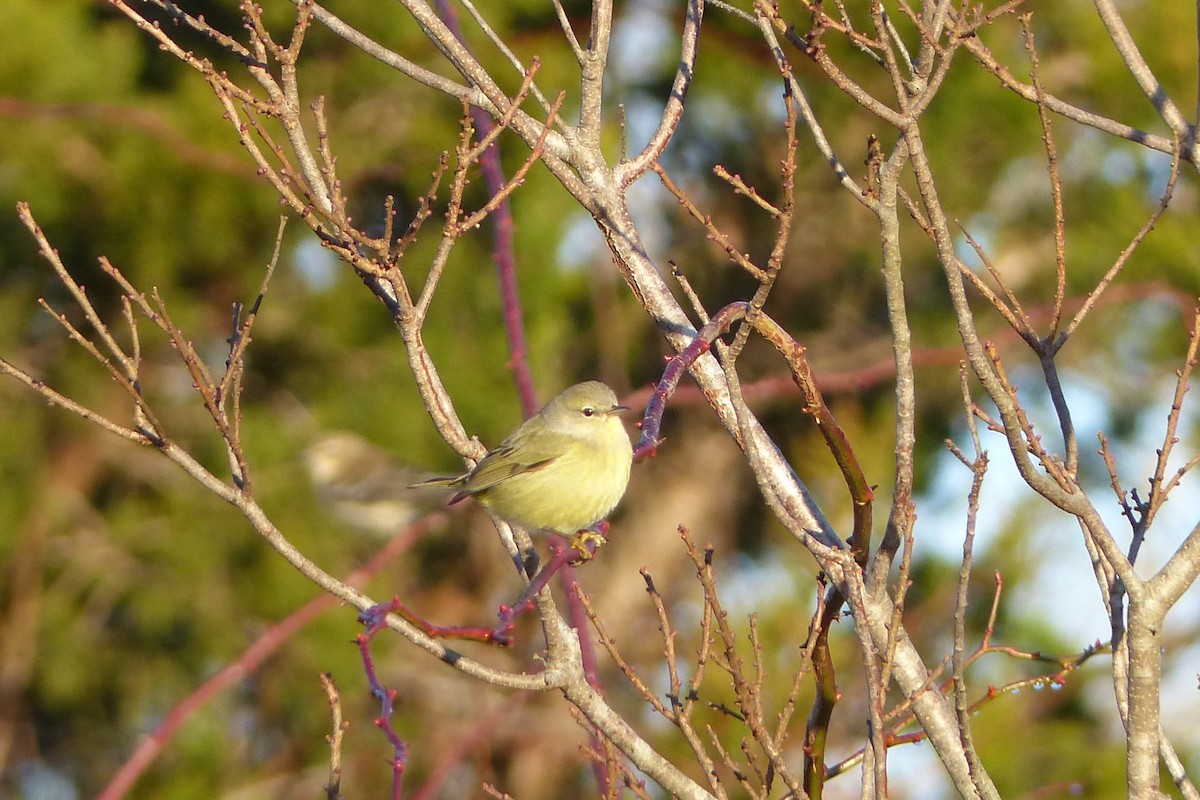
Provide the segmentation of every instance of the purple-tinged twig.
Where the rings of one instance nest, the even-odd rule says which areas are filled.
[[[859,567],[865,565],[869,554],[873,493],[844,431],[836,421],[822,397],[805,354],[805,348],[793,339],[778,323],[746,301],[737,301],[718,310],[682,351],[668,358],[662,377],[655,386],[642,420],[638,424],[642,434],[634,449],[634,462],[653,455],[663,440],[659,437],[663,413],[685,370],[712,347],[717,338],[727,332],[736,321],[743,320],[780,352],[787,362],[794,382],[800,390],[804,401],[803,411],[812,416],[848,486],[854,506],[854,527],[849,541]]]
[[[503,192],[506,183],[500,161],[499,141],[493,141],[481,153],[480,162],[486,186],[495,210],[492,221],[494,247],[492,251],[497,273],[504,312],[504,321],[510,356],[509,362],[526,417],[532,416],[539,407],[536,390],[528,361],[528,343],[524,329],[523,314],[516,282],[516,261],[513,240],[513,218],[507,194]],[[451,32],[465,47],[466,43],[454,7],[445,0],[436,3],[439,14]],[[476,129],[485,140],[497,129],[489,113],[476,106],[471,106],[471,114]],[[537,67],[536,63],[526,71],[525,86],[531,87]],[[546,125],[546,135],[550,131],[556,111],[563,100],[561,95]],[[513,102],[510,112],[514,114],[520,103],[519,99]],[[533,162],[527,159],[524,170]],[[539,154],[535,152],[530,159],[535,159]]]
[[[609,526],[607,521],[603,520],[589,528],[597,536],[585,538],[577,542],[569,542],[566,537],[555,535],[548,537],[551,557],[532,578],[519,599],[510,605],[500,605],[497,627],[490,631],[492,641],[503,644],[509,644],[509,636],[517,617],[534,608],[536,597],[555,575],[570,565],[584,562],[593,557],[606,536]],[[572,592],[568,584],[567,591]]]
[[[380,703],[380,713],[374,723],[384,734],[393,748],[393,756],[390,762],[393,770],[392,800],[399,800],[402,796],[402,780],[407,761],[407,746],[399,736],[392,725],[391,720],[395,710],[396,690],[385,687],[379,679],[370,650],[370,643],[379,632],[386,629],[386,613],[373,614],[374,609],[370,609],[359,616],[367,630],[356,637],[356,642],[359,647],[365,673],[371,693]]]
[[[519,187],[524,184],[525,177],[533,165],[540,162],[545,144],[565,100],[565,92],[560,92],[548,112],[548,117],[541,135],[536,139],[521,166],[514,172],[513,177],[505,181],[497,163],[492,179],[486,181],[489,193],[489,201],[459,224],[463,230],[472,229],[503,206],[507,207],[507,198]],[[525,80],[520,87],[508,112],[497,123],[493,123],[475,107],[470,108],[476,127],[480,118],[486,121],[479,144],[468,154],[471,161],[478,159],[486,168],[486,158],[498,144],[497,140],[500,133],[519,109],[519,105],[530,88],[536,72],[540,67],[540,61],[535,58]],[[513,272],[507,277],[515,291],[515,259],[512,242],[512,222],[510,209],[504,232],[497,230],[497,245],[506,245]],[[485,178],[491,173],[485,169]]]
[[[432,639],[451,639],[495,643],[506,647],[512,643],[507,634],[511,631],[512,625],[502,628],[490,628],[482,626],[445,626],[432,623],[425,619],[402,603],[397,596],[388,601],[371,606],[360,613],[359,622],[370,629],[387,627],[384,621],[389,614],[395,614]]]
[[[691,719],[695,707],[699,699],[699,688],[705,676],[712,644],[712,608],[708,604],[703,605],[699,648],[691,679],[685,688],[679,669],[679,657],[675,647],[676,633],[671,624],[665,602],[647,569],[640,570],[656,612],[664,646],[663,656],[668,672],[668,707],[646,683],[619,651],[614,640],[583,594],[579,594],[582,604],[599,637],[599,641],[633,688],[655,712],[674,723],[684,737],[708,779],[709,788],[720,798],[726,797],[713,761]],[[690,535],[682,526],[680,532],[683,537]]]
[[[595,644],[587,628],[588,615],[585,606],[586,597],[576,577],[572,561],[568,561],[559,568],[559,578],[565,594],[565,601],[569,623],[577,632],[580,650],[580,658],[586,682],[598,693],[602,694],[604,688],[599,676],[599,668]],[[587,728],[591,742],[592,758],[591,765],[601,796],[607,798],[617,789],[612,767],[614,759],[611,742],[603,738],[595,727],[588,724]],[[588,541],[582,546],[589,546],[592,554],[599,543]]]
[[[208,679],[174,707],[151,734],[147,736],[121,767],[98,796],[98,800],[115,800],[124,797],[141,775],[165,748],[183,723],[215,696],[257,670],[267,658],[305,626],[326,611],[338,606],[339,598],[327,593],[322,593],[284,619],[268,628],[234,661]],[[437,512],[421,518],[395,536],[368,561],[348,575],[345,582],[350,586],[362,586],[429,532],[445,523],[445,513]]]
[[[643,418],[638,426],[641,430],[641,436],[634,448],[634,461],[637,462],[654,455],[662,441],[659,437],[662,419],[667,402],[676,389],[685,370],[702,355],[710,350],[714,341],[721,335],[728,331],[733,322],[743,318],[750,306],[747,302],[734,302],[719,310],[698,332],[696,336],[681,352],[668,358],[662,375],[647,405]]]

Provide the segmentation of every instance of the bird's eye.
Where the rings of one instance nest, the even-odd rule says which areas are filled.
[[[582,414],[586,417],[592,417],[596,412],[594,408],[590,407],[584,407],[582,410]]]

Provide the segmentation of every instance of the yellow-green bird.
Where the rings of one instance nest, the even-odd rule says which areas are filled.
[[[498,447],[488,453],[473,469],[463,475],[421,482],[420,486],[448,486],[458,490],[449,503],[472,496],[500,519],[530,529],[550,530],[570,536],[605,518],[621,500],[628,483],[632,460],[632,445],[618,414],[623,409],[611,388],[601,382],[590,381],[570,386],[512,432]]]

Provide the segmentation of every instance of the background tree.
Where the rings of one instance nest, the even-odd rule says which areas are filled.
[[[1195,515],[1167,498],[1190,489],[1194,419],[1183,400],[1195,358],[1195,118],[1178,109],[1197,75],[1195,8],[1174,2],[1125,20],[1111,3],[622,5],[384,6],[62,3],[11,0],[0,11],[11,40],[0,60],[4,195],[29,203],[3,229],[3,423],[4,594],[0,740],[5,786],[31,795],[63,780],[86,792],[209,797],[221,790],[289,797],[329,782],[328,710],[317,673],[335,675],[348,728],[337,746],[346,793],[370,795],[392,783],[348,612],[334,597],[362,609],[392,595],[436,623],[482,625],[522,588],[484,520],[437,512],[403,528],[418,501],[388,492],[389,543],[352,533],[336,515],[362,522],[360,489],[406,481],[346,428],[421,468],[457,469],[449,450],[472,460],[561,385],[599,376],[643,409],[668,354],[692,376],[671,399],[658,457],[640,464],[607,546],[576,575],[590,601],[560,590],[513,630],[514,648],[446,643],[395,617],[369,644],[375,674],[398,693],[391,723],[409,748],[404,784],[431,797],[480,794],[485,783],[514,797],[649,796],[1155,796],[1161,787],[1190,798],[1197,741],[1170,711],[1194,707]],[[564,612],[604,651],[590,676]],[[1093,567],[1098,595],[1046,561]],[[21,382],[109,431],[34,403]],[[501,541],[515,558],[532,543],[501,526]],[[277,238],[277,202],[293,221]]]

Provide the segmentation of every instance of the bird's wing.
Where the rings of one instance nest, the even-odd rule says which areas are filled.
[[[512,442],[505,442],[485,457],[468,476],[462,488],[467,494],[476,494],[487,490],[512,477],[544,468],[565,451],[570,443],[569,438],[546,433]]]

